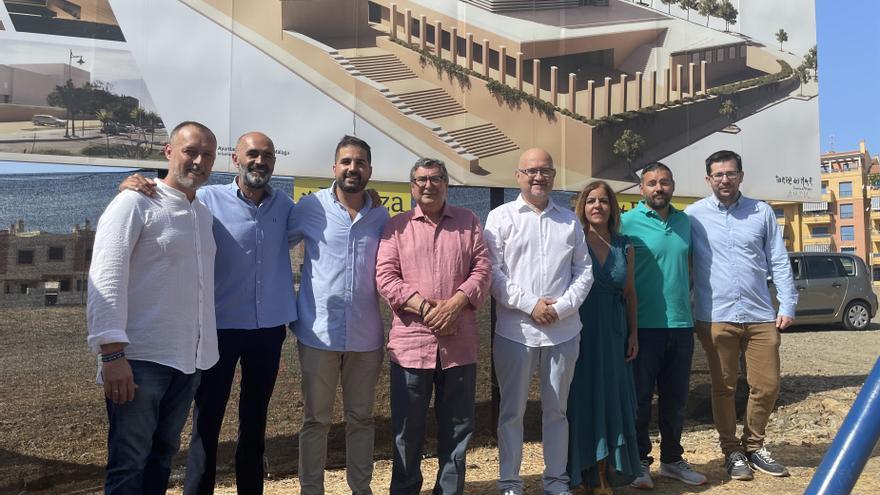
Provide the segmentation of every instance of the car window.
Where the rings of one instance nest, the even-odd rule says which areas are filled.
[[[807,256],[805,259],[810,279],[832,278],[844,276],[845,272],[840,262],[838,257],[826,256]]]
[[[845,272],[847,277],[852,277],[856,276],[856,271],[855,260],[851,258],[847,257],[841,257],[840,262]]]
[[[790,260],[793,277],[794,280],[801,280],[803,277],[803,271],[801,265],[801,258],[797,257],[791,257]]]

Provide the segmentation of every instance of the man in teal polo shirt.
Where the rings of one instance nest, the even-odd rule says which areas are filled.
[[[680,442],[684,421],[694,343],[689,287],[690,222],[686,214],[670,205],[674,187],[673,172],[663,163],[655,162],[643,167],[639,187],[644,199],[634,208],[621,216],[621,232],[630,237],[635,249],[635,282],[638,299],[638,324],[639,354],[633,363],[638,407],[636,426],[638,447],[642,466],[642,473],[632,484],[635,488],[649,489],[653,487],[650,471],[652,447],[648,431],[655,385],[658,392],[658,424],[661,436],[659,474],[692,485],[703,485],[707,478],[693,469],[682,456],[684,451]]]

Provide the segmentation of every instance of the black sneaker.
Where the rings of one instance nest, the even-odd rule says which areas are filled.
[[[730,477],[735,480],[748,481],[753,479],[753,472],[749,465],[747,457],[741,452],[737,451],[730,454],[728,457],[726,465],[726,469]]]
[[[776,477],[786,477],[790,475],[786,467],[772,458],[771,454],[766,448],[762,447],[760,450],[747,454],[749,465],[754,469]]]

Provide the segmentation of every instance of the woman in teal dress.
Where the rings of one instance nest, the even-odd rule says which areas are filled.
[[[588,184],[578,199],[576,212],[584,228],[592,263],[594,282],[588,297],[579,310],[583,326],[580,343],[580,352],[570,390],[567,412],[569,424],[569,444],[568,471],[571,486],[585,485],[596,494],[611,494],[611,487],[627,485],[636,478],[640,471],[635,424],[637,408],[631,362],[638,353],[637,324],[637,303],[633,277],[634,251],[627,238],[618,233],[620,210],[614,193],[604,180]]]

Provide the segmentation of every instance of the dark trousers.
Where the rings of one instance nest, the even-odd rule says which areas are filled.
[[[211,368],[203,372],[201,382],[196,393],[193,417],[193,431],[188,455],[184,491],[186,495],[213,494],[215,482],[218,440],[237,364],[241,360],[241,389],[239,403],[239,428],[235,459],[236,484],[238,494],[263,494],[263,460],[267,411],[279,368],[281,348],[286,334],[285,325],[272,328],[240,330],[224,329],[218,330],[219,361]]]
[[[420,466],[425,438],[426,418],[433,388],[438,440],[438,473],[432,493],[436,495],[462,494],[464,490],[467,446],[474,430],[474,416],[476,365],[470,364],[444,369],[423,369],[404,368],[392,361],[390,369],[391,410],[394,439],[392,476],[390,488],[390,495],[419,495],[423,481]]]
[[[138,386],[132,401],[117,405],[105,399],[109,422],[108,439],[108,458],[104,493],[111,495],[152,495],[165,494],[171,472],[172,459],[179,449],[181,431],[186,421],[199,380],[200,372],[186,374],[176,369],[148,361],[130,360],[134,383]]]
[[[683,449],[681,445],[681,438],[685,417],[685,412],[694,345],[694,335],[693,328],[638,328],[639,352],[634,362],[634,371],[638,409],[636,425],[637,440],[640,459],[652,462],[653,458],[649,457],[652,447],[649,435],[649,425],[651,420],[652,402],[655,386],[658,394],[658,424],[661,437],[660,450],[660,459],[662,463],[673,463],[682,459]]]

